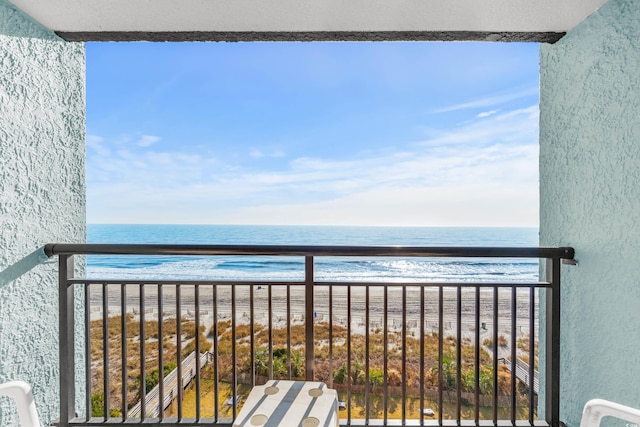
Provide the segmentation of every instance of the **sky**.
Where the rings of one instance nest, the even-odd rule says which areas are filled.
[[[538,226],[538,139],[539,45],[534,43],[454,43],[434,42],[286,43],[87,43],[87,223],[370,225],[399,226]]]

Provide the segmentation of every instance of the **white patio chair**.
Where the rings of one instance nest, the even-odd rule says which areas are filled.
[[[634,424],[640,425],[640,410],[605,400],[601,399],[594,399],[587,402],[584,408],[582,417],[580,427],[599,427],[602,418],[606,416],[610,416],[618,418]]]
[[[27,383],[20,381],[12,381],[0,385],[0,396],[7,396],[14,399],[16,405],[21,427],[42,427],[37,412],[31,388]]]

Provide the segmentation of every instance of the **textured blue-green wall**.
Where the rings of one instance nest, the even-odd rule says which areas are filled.
[[[48,242],[61,241],[85,241],[84,141],[85,137],[85,70],[84,45],[67,43],[29,18],[5,0],[0,0],[0,382],[16,379],[25,380],[33,386],[37,406],[43,422],[47,424],[59,415],[58,356],[57,270],[55,265],[39,265],[36,250]],[[16,426],[16,416],[8,400],[0,401],[0,426]]]
[[[640,408],[640,0],[610,0],[597,12],[571,31],[558,44],[541,46],[540,145],[541,215],[541,245],[572,245],[577,251],[578,266],[565,268],[562,290],[561,389],[561,419],[571,427],[578,426],[583,405],[591,398],[603,398]]]

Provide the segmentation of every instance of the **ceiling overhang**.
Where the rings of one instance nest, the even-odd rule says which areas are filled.
[[[185,41],[220,40],[231,41],[282,40],[453,40],[524,41],[554,42],[600,7],[607,0],[45,0],[10,0],[20,9],[67,40],[82,41],[111,41],[130,40]]]

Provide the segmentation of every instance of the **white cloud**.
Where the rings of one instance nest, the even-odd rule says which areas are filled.
[[[88,145],[89,144],[98,144],[104,141],[104,138],[99,136],[95,135],[88,134],[86,140]]]
[[[142,147],[149,147],[154,144],[161,140],[161,138],[157,136],[151,135],[142,135],[138,140],[136,143],[137,146]]]
[[[142,222],[171,223],[286,224],[345,225],[399,225],[450,226],[470,225],[481,226],[534,226],[538,224],[537,191],[536,186],[515,186],[478,184],[472,182],[453,186],[445,185],[436,187],[412,186],[401,187],[389,186],[355,192],[332,198],[313,200],[276,200],[258,199],[246,204],[233,203],[233,199],[223,193],[212,191],[208,188],[191,188],[188,197],[181,198],[181,194],[146,193],[135,203],[124,208],[124,203],[108,207],[108,220],[119,222]],[[111,188],[110,194],[103,193],[99,196],[105,200],[111,196],[131,194],[137,189],[126,186]]]
[[[490,96],[463,103],[448,106],[433,110],[432,113],[443,113],[467,109],[486,108],[501,104],[518,99],[537,95],[539,90],[537,87],[532,87],[525,89],[509,93]]]
[[[477,118],[485,118],[495,114],[500,110],[491,110],[489,111],[482,112],[476,115]]]
[[[538,143],[538,123],[539,109],[537,104],[529,107],[494,115],[487,120],[473,121],[457,128],[432,133],[432,137],[422,143],[426,145],[433,146],[459,144],[470,144],[475,146],[493,144],[500,141],[522,144]]]
[[[321,200],[310,203],[266,204],[238,209],[234,214],[234,220],[244,223],[252,223],[257,215],[265,221],[275,224],[295,223],[304,217],[306,223],[320,225],[422,225],[455,226],[470,224],[488,226],[529,226],[538,224],[537,211],[537,193],[536,188],[511,188],[506,192],[495,186],[469,184],[453,187],[430,187],[378,188],[329,200]]]
[[[228,223],[406,225],[537,225],[538,205],[538,149],[537,138],[538,106],[531,107],[498,113],[435,133],[431,138],[410,147],[404,146],[395,153],[375,153],[368,156],[341,159],[302,157],[291,160],[286,167],[276,170],[250,169],[242,164],[200,153],[120,150],[101,157],[97,151],[90,157],[88,194],[89,222]]]
[[[100,157],[105,157],[110,155],[110,150],[106,148],[103,144],[104,138],[96,135],[87,135],[86,139],[86,143],[87,147],[95,151]]]
[[[281,150],[275,150],[268,152],[258,149],[254,149],[249,152],[249,156],[253,158],[277,158],[284,157],[285,153]]]

